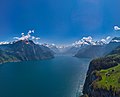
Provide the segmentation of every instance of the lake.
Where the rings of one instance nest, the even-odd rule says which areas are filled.
[[[76,97],[76,94],[79,88],[79,86],[83,85],[85,78],[86,73],[89,65],[90,59],[81,58],[81,59],[76,58],[71,56],[57,56],[53,59],[38,61],[32,61],[13,63],[7,63],[0,65],[0,97]]]

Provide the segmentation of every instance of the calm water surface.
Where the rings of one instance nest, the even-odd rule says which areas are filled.
[[[0,97],[76,97],[76,93],[78,89],[78,86],[83,84],[90,60],[91,59],[79,59],[74,57],[68,56],[56,56],[55,58],[50,60],[34,61],[23,62],[15,63],[8,63],[0,65]]]

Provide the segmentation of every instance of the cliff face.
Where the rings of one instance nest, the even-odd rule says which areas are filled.
[[[35,44],[33,41],[29,40],[30,41],[18,41],[12,44],[1,45],[0,48],[0,63],[11,62],[20,61],[35,60],[47,59],[52,58],[54,57],[53,52],[48,48],[47,47]]]
[[[115,86],[116,84],[112,86],[112,85],[109,86],[109,90],[108,87],[102,87],[106,84],[108,84],[108,82],[106,81],[103,86],[100,87],[100,83],[96,83],[102,80],[103,78],[103,76],[101,76],[100,71],[102,70],[106,70],[110,68],[112,68],[116,66],[118,66],[118,65],[120,62],[120,56],[118,52],[119,52],[117,48],[117,52],[115,49],[113,54],[113,51],[112,54],[102,58],[95,59],[90,62],[89,69],[87,73],[87,74],[83,90],[83,94],[87,94],[88,96],[89,97],[120,97],[120,88],[116,89],[115,87],[117,86]],[[117,70],[114,74],[118,74],[116,72],[120,72],[118,71]],[[110,71],[109,69],[108,71]],[[109,76],[111,76],[110,74]]]

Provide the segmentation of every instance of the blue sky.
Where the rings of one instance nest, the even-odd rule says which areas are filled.
[[[72,42],[82,38],[84,36],[91,36],[96,39],[103,38],[109,36],[115,36],[120,35],[118,32],[114,32],[113,30],[113,26],[116,25],[120,26],[120,10],[119,12],[120,6],[120,0],[0,0],[0,41],[3,41],[12,39],[12,37],[19,36],[22,32],[26,33],[30,29],[34,29],[35,31],[35,36],[39,36],[41,38],[40,42],[47,42],[59,44],[68,44]]]

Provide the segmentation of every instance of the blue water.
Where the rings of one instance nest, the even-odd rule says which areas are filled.
[[[0,97],[76,97],[76,93],[78,89],[79,85],[83,85],[83,81],[84,81],[87,70],[89,63],[90,59],[79,59],[74,57],[68,56],[56,56],[54,59],[38,61],[19,62],[17,63],[8,63],[0,65]]]

